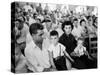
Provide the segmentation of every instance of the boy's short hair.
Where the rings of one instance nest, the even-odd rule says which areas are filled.
[[[67,26],[69,26],[70,25],[73,30],[73,25],[71,21],[66,21],[62,23],[62,29],[64,32],[64,27]]]
[[[33,34],[37,34],[37,30],[43,30],[43,26],[39,23],[35,23],[31,24],[31,26],[29,27],[29,31],[31,35]]]
[[[80,26],[82,22],[86,22],[83,18],[80,22]]]
[[[58,36],[59,35],[57,31],[55,30],[54,30],[50,32],[50,36]]]

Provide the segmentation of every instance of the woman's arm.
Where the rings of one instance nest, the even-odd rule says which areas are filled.
[[[87,55],[89,60],[90,58],[92,61],[92,57],[89,55],[88,51],[84,51],[85,55]]]
[[[67,56],[73,63],[74,61],[66,51],[63,51],[66,57]]]

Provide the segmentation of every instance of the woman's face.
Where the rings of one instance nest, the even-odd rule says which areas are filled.
[[[84,20],[81,24],[81,26],[86,26],[86,22]]]
[[[65,25],[64,30],[67,35],[69,35],[71,33],[72,29],[71,25]]]

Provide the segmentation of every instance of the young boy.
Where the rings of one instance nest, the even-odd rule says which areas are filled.
[[[82,38],[78,38],[77,42],[77,46],[74,50],[73,54],[80,57],[87,56],[88,56],[89,59],[91,59],[91,58],[86,50],[86,47],[83,46],[84,39]]]
[[[91,58],[88,52],[87,50],[86,52],[86,47],[83,46],[83,41],[85,41],[81,38],[78,38],[77,46],[74,50],[73,55],[78,56],[81,61],[86,65],[86,69],[93,68],[95,65],[95,61],[94,63],[93,58]]]
[[[50,62],[53,68],[56,68],[57,70],[61,71],[61,70],[67,70],[68,69],[68,70],[71,69],[71,64],[70,61],[68,59],[65,59],[65,56],[68,57],[71,61],[75,61],[69,56],[69,54],[65,51],[65,47],[61,43],[58,42],[59,39],[59,37],[58,37],[59,35],[58,35],[58,32],[54,30],[50,32],[50,39],[52,44],[50,45],[48,50],[49,51],[49,55],[50,55]],[[65,56],[64,55],[65,55]]]

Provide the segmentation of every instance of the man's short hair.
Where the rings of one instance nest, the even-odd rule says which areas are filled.
[[[62,23],[62,29],[64,32],[64,27],[67,26],[69,26],[70,25],[73,30],[73,25],[71,21],[66,21]]]
[[[29,27],[29,31],[31,35],[33,34],[37,34],[37,30],[43,30],[43,26],[39,23],[35,23],[31,24],[31,26]]]
[[[55,30],[54,30],[50,32],[50,36],[58,36],[59,35],[57,31]]]

